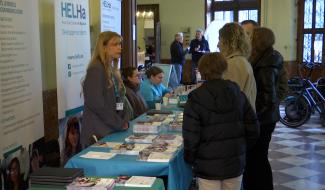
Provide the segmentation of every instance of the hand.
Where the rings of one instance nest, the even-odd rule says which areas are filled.
[[[38,154],[34,156],[33,156],[31,160],[31,167],[33,172],[40,168],[40,163],[39,165],[40,159],[40,158]]]
[[[168,93],[167,93],[163,96],[168,98],[172,96],[172,94]]]
[[[200,51],[200,45],[198,45],[195,49],[195,51]]]
[[[122,129],[127,130],[129,127],[128,121],[127,123],[126,121],[122,127]]]
[[[204,82],[199,82],[196,84],[196,88],[200,87],[203,83]]]

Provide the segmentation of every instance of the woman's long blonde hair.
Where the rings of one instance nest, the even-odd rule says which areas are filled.
[[[114,76],[118,81],[118,83],[119,89],[123,88],[123,82],[118,67],[118,59],[114,58],[113,61],[113,67],[112,65],[109,61],[109,57],[107,56],[105,52],[105,48],[110,40],[117,37],[118,38],[122,40],[122,38],[118,33],[110,31],[106,31],[100,33],[97,40],[93,54],[88,67],[92,65],[93,64],[102,64],[104,68],[105,72],[105,76],[107,81],[108,87],[112,87],[113,83],[112,78],[112,73]]]
[[[232,54],[233,53],[238,52],[240,53],[247,58],[250,56],[251,51],[251,47],[249,39],[243,28],[237,23],[226,23],[219,31],[219,37],[221,41],[222,49],[224,51],[220,52],[226,57]]]

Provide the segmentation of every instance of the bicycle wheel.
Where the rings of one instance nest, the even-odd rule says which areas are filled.
[[[279,110],[280,122],[285,125],[289,127],[295,128],[300,126],[304,124],[305,122],[309,120],[311,113],[311,108],[309,103],[306,97],[300,95],[300,94],[296,93],[292,93],[287,95],[284,100],[281,101],[279,105]]]

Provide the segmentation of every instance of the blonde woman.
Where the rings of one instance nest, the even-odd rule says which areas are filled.
[[[83,86],[84,98],[84,107],[83,122],[81,136],[81,144],[85,147],[91,144],[93,140],[93,136],[99,137],[103,137],[112,133],[128,129],[128,117],[125,110],[125,89],[118,68],[118,58],[120,57],[122,49],[121,46],[121,36],[115,32],[107,31],[99,34],[95,48],[90,62],[87,71]]]
[[[232,81],[238,84],[241,90],[244,92],[253,108],[255,111],[256,89],[256,84],[253,72],[251,65],[247,60],[250,55],[251,49],[250,43],[247,35],[239,24],[235,23],[226,23],[219,31],[219,41],[218,46],[220,50],[221,54],[223,54],[226,59],[228,64],[228,68],[224,74],[224,78]]]

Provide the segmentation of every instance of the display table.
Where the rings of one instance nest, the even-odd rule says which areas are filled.
[[[142,188],[134,187],[126,187],[118,186],[114,187],[114,190],[138,190],[142,189],[149,190],[165,190],[164,184],[162,179],[157,178],[154,183],[152,187],[148,188],[140,187]],[[30,188],[27,190],[65,190],[65,188],[39,188],[33,187],[35,188]]]
[[[182,147],[176,152],[174,157],[167,163],[159,162],[151,162],[141,161],[137,160],[137,156],[123,155],[117,155],[109,160],[89,159],[79,157],[79,156],[88,152],[89,151],[99,151],[104,152],[109,150],[108,148],[92,147],[88,147],[81,152],[70,159],[64,167],[71,168],[83,168],[86,176],[118,176],[122,175],[135,176],[168,176],[168,190],[186,190],[189,188],[192,178],[192,174],[191,167],[187,164],[185,162],[183,158],[183,149]],[[142,115],[137,119],[131,122],[131,126],[127,131],[115,133],[102,139],[102,141],[107,142],[124,142],[125,138],[132,134],[132,126],[135,121],[140,119],[142,120],[147,116]],[[169,132],[163,132],[166,133],[171,133]]]

